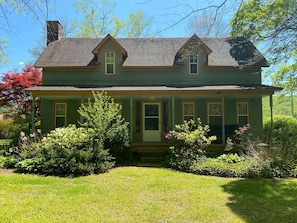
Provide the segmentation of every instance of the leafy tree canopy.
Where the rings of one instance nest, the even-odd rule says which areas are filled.
[[[274,83],[278,85],[286,88],[292,91],[292,85],[296,91],[296,80],[297,68],[296,64],[297,54],[297,0],[249,0],[244,2],[234,17],[231,22],[232,29],[231,36],[242,36],[249,39],[254,43],[260,45],[269,61],[273,65],[277,65],[277,71],[273,78]]]
[[[19,114],[23,114],[31,110],[32,104],[32,98],[30,93],[24,91],[25,88],[31,87],[36,85],[41,84],[41,76],[42,74],[40,70],[31,66],[27,65],[21,72],[11,72],[5,73],[1,80],[0,87],[0,106],[4,106],[4,105],[12,107],[17,110]]]
[[[99,38],[104,37],[108,34],[110,34],[114,37],[122,36],[127,37],[138,37],[148,35],[146,32],[148,30],[150,22],[150,18],[144,16],[142,10],[130,13],[129,18],[126,22],[118,18],[114,13],[115,2],[111,0],[76,0],[74,6],[77,10],[78,14],[82,14],[82,19],[76,19],[72,21],[73,31],[75,36],[87,38]]]

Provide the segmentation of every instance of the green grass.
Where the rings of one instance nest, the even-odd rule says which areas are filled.
[[[143,167],[118,167],[105,174],[76,178],[69,178],[47,177],[9,173],[0,174],[0,222],[60,222],[181,222],[294,222],[297,218],[297,180],[238,179],[234,179],[200,176],[178,172],[167,169]]]

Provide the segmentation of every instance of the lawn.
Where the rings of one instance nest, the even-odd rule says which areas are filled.
[[[0,222],[60,222],[154,222],[260,222],[295,222],[297,218],[297,180],[241,179],[231,179],[214,177],[200,176],[160,168],[138,167],[118,167],[105,174],[74,178],[68,178],[48,177],[10,173],[0,173]]]

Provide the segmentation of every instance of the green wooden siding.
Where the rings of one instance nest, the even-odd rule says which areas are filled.
[[[65,71],[52,71],[44,70],[43,75],[43,85],[92,86],[121,86],[168,85],[211,85],[234,84],[261,84],[261,70],[249,70],[251,69],[243,70],[233,69],[229,70],[223,69],[213,70],[205,68],[205,54],[200,54],[199,75],[189,75],[189,64],[187,58],[184,62],[184,65],[182,65],[182,69],[174,70],[140,70],[124,70],[121,68],[122,60],[122,56],[119,50],[111,45],[107,45],[99,55],[99,61],[100,65],[94,70],[89,70],[83,71],[79,70]],[[105,75],[105,52],[115,52],[116,74],[114,75]]]
[[[41,116],[42,132],[45,133],[49,132],[52,129],[53,125],[53,105],[52,100],[44,100],[43,98],[42,102],[42,106],[41,110],[42,114]]]
[[[133,86],[164,85],[202,85],[243,84],[260,84],[261,82],[260,74],[252,75],[253,72],[249,70],[239,71],[241,70],[231,70],[229,71],[225,70],[221,71],[217,70],[205,70],[199,75],[188,75],[185,70],[157,71],[122,71],[118,69],[116,75],[104,75],[103,73],[104,67],[101,66],[99,70],[83,71],[43,71],[43,85],[72,86]]]
[[[77,111],[79,107],[80,103],[80,101],[78,100],[68,100],[68,105],[67,103],[68,109],[67,107],[68,124],[78,124],[79,118],[79,113]]]

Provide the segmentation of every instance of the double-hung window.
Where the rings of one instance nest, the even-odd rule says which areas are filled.
[[[196,53],[192,53],[194,54],[190,54],[189,61],[189,74],[193,75],[197,75],[198,73],[198,54]]]
[[[105,55],[105,71],[107,75],[115,74],[115,54],[112,52],[106,52]]]
[[[55,127],[61,127],[66,126],[66,115],[67,107],[66,103],[55,103]]]
[[[208,104],[208,124],[211,125],[222,125],[222,107],[220,102],[211,102],[209,103]]]
[[[194,116],[195,112],[195,106],[194,102],[184,102],[183,105],[183,120],[188,121],[191,119],[194,120],[195,116],[194,118],[195,114]]]
[[[249,123],[249,106],[248,102],[237,102],[237,123],[241,126],[245,125]]]

